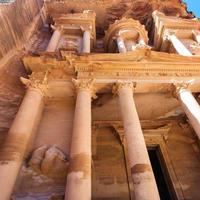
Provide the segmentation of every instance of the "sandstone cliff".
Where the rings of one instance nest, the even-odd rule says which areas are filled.
[[[18,108],[24,94],[24,88],[20,82],[19,79],[20,76],[26,76],[26,75],[21,59],[21,57],[24,53],[22,49],[35,31],[36,31],[42,23],[39,6],[42,6],[42,1],[30,0],[17,0],[13,3],[9,4],[0,4],[0,145],[8,130]]]

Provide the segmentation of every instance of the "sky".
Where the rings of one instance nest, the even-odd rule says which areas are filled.
[[[200,0],[184,0],[182,1],[187,3],[188,12],[189,11],[193,11],[193,12],[196,16],[196,17],[200,18]]]

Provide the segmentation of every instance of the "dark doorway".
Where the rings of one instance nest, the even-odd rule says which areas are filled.
[[[160,199],[163,200],[173,200],[177,199],[174,195],[172,191],[171,185],[168,180],[167,175],[166,169],[165,168],[161,162],[161,160],[159,157],[159,148],[155,148],[157,147],[153,148],[148,148],[148,152],[151,163],[153,170],[157,185],[159,191]]]

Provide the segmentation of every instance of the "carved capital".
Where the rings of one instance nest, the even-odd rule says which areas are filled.
[[[144,42],[144,40],[139,40],[138,45],[137,43],[135,49],[150,49],[153,47],[151,47]]]
[[[176,31],[174,30],[168,30],[164,33],[163,38],[163,40],[165,40],[169,41],[171,36],[174,35],[176,35]]]
[[[97,97],[95,93],[96,93],[96,90],[94,86],[94,79],[86,79],[80,80],[72,79],[72,81],[74,84],[76,91],[78,92],[82,90],[84,90],[85,92],[85,90],[90,92],[92,96],[92,98],[96,99]]]
[[[52,30],[56,31],[60,31],[58,32],[62,33],[64,28],[63,25],[57,26],[55,26],[51,24],[50,27],[51,25]]]
[[[178,95],[185,90],[188,90],[188,86],[189,87],[191,83],[175,83],[173,84],[172,85],[172,95],[176,98],[178,98]]]
[[[42,95],[43,96],[47,96],[47,92],[48,88],[47,80],[46,79],[42,80],[36,79],[33,77],[32,77],[29,79],[23,78],[25,77],[20,77],[21,82],[24,84],[26,88],[35,90],[39,91]]]
[[[136,83],[131,81],[117,81],[113,86],[113,92],[114,94],[118,94],[119,90],[119,89],[126,88],[132,89],[134,92],[135,86],[136,88]]]

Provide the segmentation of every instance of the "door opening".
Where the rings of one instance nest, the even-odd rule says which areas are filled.
[[[150,160],[154,174],[156,181],[160,197],[161,200],[175,200],[177,199],[173,188],[172,184],[170,183],[171,181],[168,174],[166,167],[165,167],[160,154],[159,149],[158,147],[153,147],[149,148],[148,147],[148,152]]]

